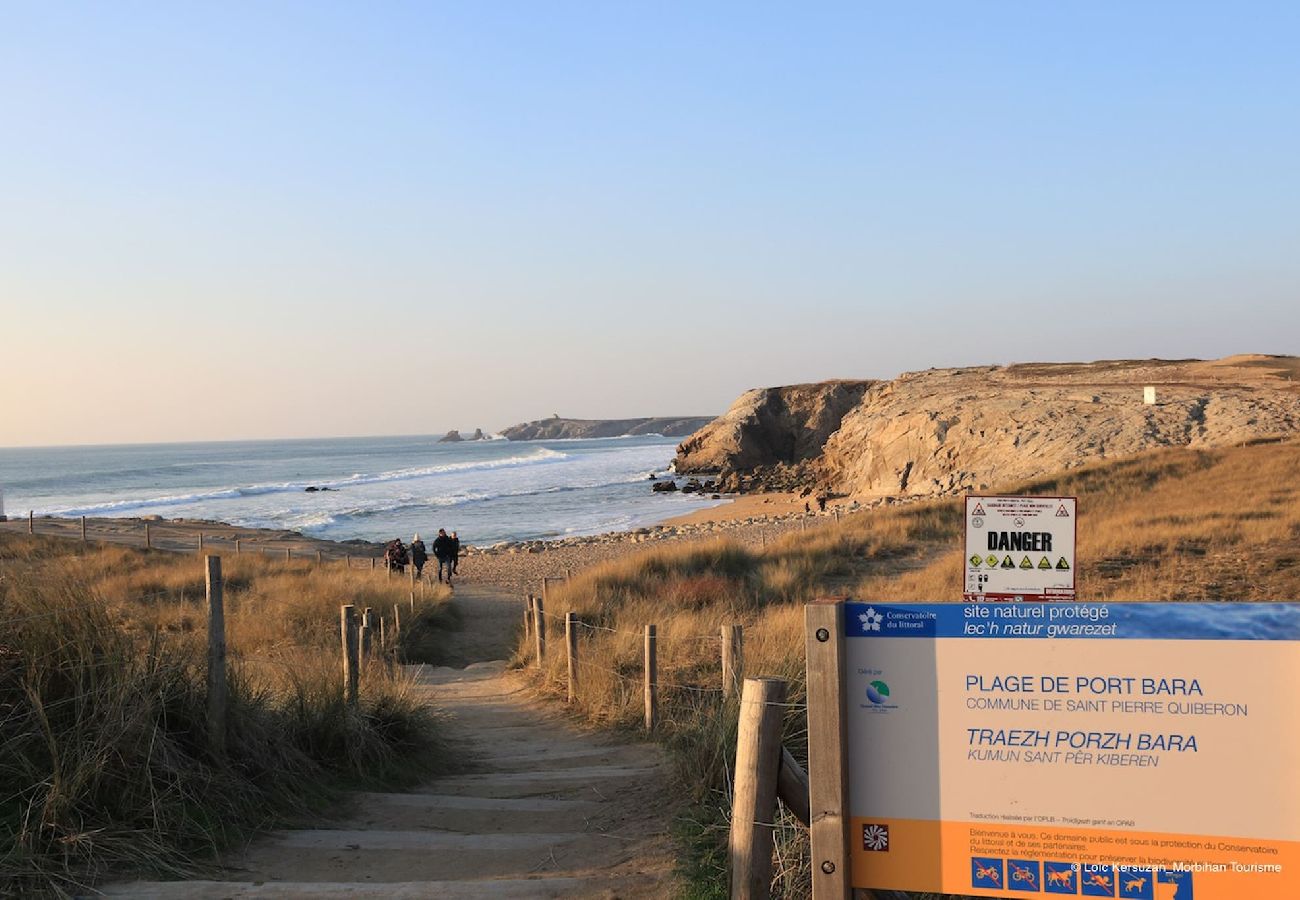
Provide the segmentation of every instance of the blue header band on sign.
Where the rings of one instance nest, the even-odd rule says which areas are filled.
[[[845,636],[856,638],[889,637],[1027,639],[1179,639],[1208,640],[1300,640],[1300,603],[1285,602],[1139,603],[1006,603],[878,604],[850,602],[845,605]],[[998,623],[997,633],[972,633],[968,623]]]

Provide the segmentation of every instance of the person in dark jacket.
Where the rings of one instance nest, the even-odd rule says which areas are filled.
[[[417,533],[413,536],[413,540],[408,549],[411,563],[415,569],[415,574],[417,578],[422,577],[422,569],[428,557],[427,548]]]
[[[450,585],[453,572],[454,559],[452,550],[453,546],[452,540],[443,529],[439,529],[438,534],[432,545],[432,552],[438,563],[438,581],[443,582],[444,569],[446,573],[446,582]]]
[[[461,545],[456,531],[452,531],[450,536],[452,544],[452,574],[458,573],[458,568]]]
[[[395,538],[386,546],[385,555],[385,561],[388,568],[399,573],[403,572],[407,559],[407,552],[406,548],[402,543],[399,538]]]

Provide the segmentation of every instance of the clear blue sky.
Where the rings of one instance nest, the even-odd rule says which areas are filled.
[[[556,412],[578,416],[716,413],[747,387],[974,363],[1300,351],[1300,4],[1090,3],[763,4],[561,3],[222,4],[5,3],[0,39],[0,340],[7,371],[0,383],[0,445],[490,429]]]

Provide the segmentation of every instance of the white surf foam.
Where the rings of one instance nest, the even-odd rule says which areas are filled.
[[[259,484],[148,498],[134,498],[82,506],[40,511],[44,514],[66,516],[104,516],[160,507],[167,507],[279,493],[302,492],[308,487],[339,489],[351,486],[376,484],[435,477],[444,474],[501,469],[562,462],[570,458],[568,454],[544,448],[537,448],[526,454],[495,460],[470,461],[368,474],[358,473],[344,479]]]

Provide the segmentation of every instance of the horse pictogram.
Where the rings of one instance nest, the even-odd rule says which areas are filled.
[[[1072,883],[1073,871],[1069,869],[1064,869],[1056,870],[1048,869],[1046,876],[1046,880],[1048,884],[1055,884],[1063,886],[1067,886]]]

